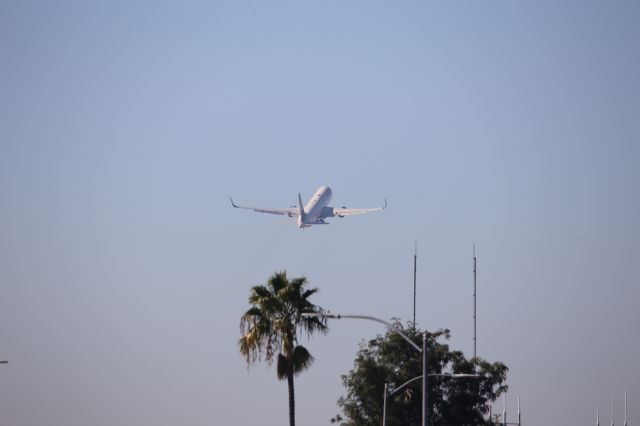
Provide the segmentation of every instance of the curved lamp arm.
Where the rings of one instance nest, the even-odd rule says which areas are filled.
[[[476,374],[461,373],[457,374],[439,374],[435,373],[433,374],[428,374],[429,377],[437,377],[460,378],[479,378],[480,376]],[[389,397],[400,391],[413,382],[422,379],[422,375],[413,378],[404,383],[390,392],[388,394],[388,398]]]
[[[369,316],[363,315],[347,315],[324,313],[302,313],[301,315],[305,317],[314,317],[329,318],[338,319],[345,318],[358,319],[369,320],[384,324],[386,326],[391,330],[397,333],[405,340],[415,349],[422,354],[422,349],[417,345],[405,334],[396,328],[393,324],[389,322],[376,317]]]

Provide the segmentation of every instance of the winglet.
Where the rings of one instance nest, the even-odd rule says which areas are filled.
[[[383,207],[382,208],[383,210],[387,208],[387,198],[385,198],[385,202]]]
[[[235,204],[231,196],[228,198],[230,198],[231,204],[234,208],[239,208],[239,206]]]
[[[299,202],[299,211],[301,219],[303,217],[304,217],[305,212],[304,211],[304,207],[302,201],[301,195],[299,192],[298,196]]]

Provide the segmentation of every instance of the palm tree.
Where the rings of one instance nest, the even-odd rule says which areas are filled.
[[[323,312],[322,308],[311,303],[308,299],[317,292],[317,288],[305,289],[306,277],[301,277],[288,280],[285,270],[271,276],[266,285],[257,285],[252,288],[249,297],[250,309],[245,312],[240,321],[241,337],[239,341],[240,353],[245,356],[248,366],[263,358],[269,364],[277,359],[277,376],[279,380],[287,379],[289,396],[289,426],[295,426],[294,377],[311,366],[313,358],[306,348],[298,344],[298,333],[303,333],[310,337],[314,332],[327,333],[326,319],[305,317],[300,314],[307,312]]]

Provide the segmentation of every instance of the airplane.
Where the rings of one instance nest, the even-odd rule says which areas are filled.
[[[332,196],[332,190],[327,186],[320,186],[313,195],[304,208],[300,193],[298,197],[299,204],[290,208],[280,209],[270,209],[236,205],[230,195],[230,200],[233,207],[237,208],[253,210],[257,212],[288,216],[289,217],[297,217],[297,224],[299,228],[306,228],[315,225],[324,225],[329,224],[325,219],[331,217],[342,217],[367,213],[386,209],[387,205],[387,200],[385,199],[384,206],[375,208],[349,208],[345,207],[337,208],[328,206]]]

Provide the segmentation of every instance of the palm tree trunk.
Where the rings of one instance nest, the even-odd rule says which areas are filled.
[[[293,372],[288,372],[287,377],[288,384],[289,402],[289,420],[290,426],[295,426],[295,406],[294,385],[294,381]]]

